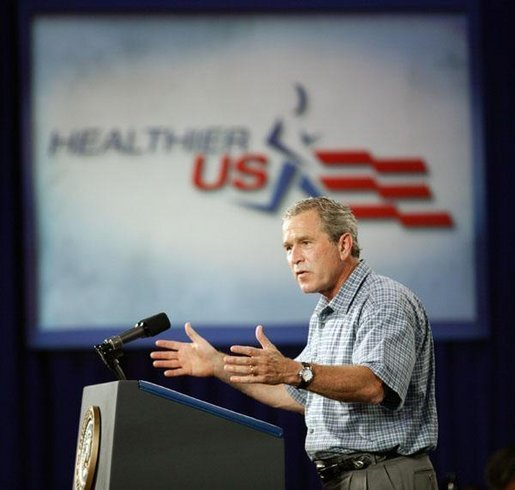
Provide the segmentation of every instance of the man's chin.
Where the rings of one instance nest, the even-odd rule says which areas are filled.
[[[318,292],[317,291],[314,287],[307,284],[299,284],[299,286],[302,292],[306,294],[310,294]]]

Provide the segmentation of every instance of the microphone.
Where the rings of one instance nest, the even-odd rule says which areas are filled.
[[[163,312],[137,322],[134,327],[119,334],[108,338],[104,340],[103,344],[109,344],[112,349],[116,350],[120,349],[122,345],[143,337],[151,337],[160,333],[170,328],[170,322],[167,315]]]
[[[160,313],[140,321],[132,328],[121,333],[121,334],[110,337],[106,339],[100,344],[94,346],[95,350],[101,358],[105,365],[115,373],[121,381],[127,378],[121,368],[118,360],[123,354],[122,350],[123,344],[127,343],[142,337],[151,337],[170,328],[170,321],[165,313]]]

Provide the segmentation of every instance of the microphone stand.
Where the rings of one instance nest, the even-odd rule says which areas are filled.
[[[110,342],[106,342],[94,346],[95,351],[96,351],[106,366],[116,375],[119,380],[127,380],[126,376],[121,367],[119,362],[119,358],[123,357],[122,345],[120,344],[116,347]]]

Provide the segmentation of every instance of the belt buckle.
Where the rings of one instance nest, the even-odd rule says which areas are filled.
[[[317,472],[321,480],[325,482],[329,480],[336,475],[340,465],[338,462],[330,465],[326,466],[323,460],[316,460],[315,465]]]
[[[363,455],[362,455],[355,458],[350,459],[349,462],[353,469],[356,470],[360,470],[365,468],[369,466],[370,465],[370,461]]]

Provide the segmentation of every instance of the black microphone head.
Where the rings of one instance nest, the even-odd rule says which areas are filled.
[[[160,313],[140,321],[136,326],[142,326],[145,332],[145,336],[151,337],[160,333],[168,329],[171,325],[168,316],[164,312]]]

